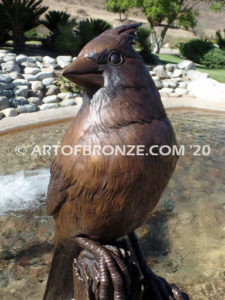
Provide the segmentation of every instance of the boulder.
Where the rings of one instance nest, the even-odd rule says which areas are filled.
[[[53,58],[49,56],[44,56],[43,59],[43,63],[47,65],[55,65],[56,64],[56,60]]]
[[[76,105],[75,101],[71,99],[67,99],[63,100],[60,104],[62,106],[71,106]]]
[[[5,83],[9,83],[13,80],[12,79],[9,75],[4,75],[6,74],[2,75],[4,74],[0,74],[0,82]]]
[[[13,117],[17,115],[18,113],[16,109],[14,108],[7,108],[1,111],[1,114],[2,112],[4,116],[7,117]]]
[[[0,90],[9,90],[14,88],[14,84],[12,83],[4,83],[0,82]]]
[[[164,88],[160,90],[160,94],[163,95],[171,95],[174,91],[174,89],[172,88],[168,88],[164,87]]]
[[[4,96],[8,98],[12,96],[13,95],[13,91],[11,90],[0,90],[0,96]]]
[[[15,107],[15,108],[19,106],[29,104],[29,103],[25,97],[19,96],[21,97],[13,97],[9,99],[10,107]]]
[[[16,54],[12,53],[10,53],[8,54],[3,57],[3,61],[6,62],[11,61],[15,61],[16,59]]]
[[[21,71],[19,66],[16,62],[12,61],[7,61],[9,62],[3,63],[1,64],[2,68],[2,71],[6,73],[14,72],[15,71],[19,72]]]
[[[166,66],[165,67],[167,72],[173,72],[176,67],[176,65],[174,64],[166,64]]]
[[[31,89],[35,91],[39,90],[43,90],[44,86],[41,81],[31,81]]]
[[[46,87],[47,91],[46,89],[46,96],[55,95],[57,95],[59,91],[59,88],[57,86],[53,85],[50,85]]]
[[[189,70],[187,73],[188,78],[193,81],[193,80],[204,79],[209,77],[209,74],[194,70]]]
[[[59,104],[57,103],[46,103],[48,104],[43,104],[40,106],[40,110],[45,110],[58,108],[59,106]]]
[[[28,96],[28,92],[29,90],[28,86],[17,86],[14,90],[15,95],[17,96],[21,96],[26,98]]]
[[[13,81],[13,83],[16,87],[19,86],[30,86],[30,82],[25,79],[17,79]]]
[[[157,88],[158,89],[164,88],[163,87],[162,81],[158,78],[155,78],[154,81],[155,85]]]
[[[25,105],[19,106],[18,105],[17,110],[20,114],[21,113],[29,113],[33,112],[38,111],[38,107],[34,104],[29,104]]]
[[[53,77],[49,77],[51,78],[46,78],[42,80],[42,83],[47,86],[50,85],[51,85],[55,82],[55,78]]]
[[[24,72],[25,74],[29,74],[34,75],[40,72],[40,69],[38,68],[29,67],[25,67]]]
[[[202,99],[206,101],[215,102],[225,104],[225,84],[220,83],[215,80],[208,78],[200,78],[202,79],[197,79],[189,83],[188,88],[190,94],[198,98]]]
[[[173,78],[181,77],[183,74],[182,70],[178,69],[175,69],[172,75],[172,79]]]
[[[70,92],[63,92],[65,93],[60,93],[57,95],[61,100],[68,99],[73,97],[73,94]]]
[[[163,79],[168,78],[167,72],[165,70],[164,66],[160,65],[156,67],[152,70],[156,73],[156,75],[159,79]]]
[[[184,70],[188,71],[190,70],[194,70],[196,69],[195,65],[192,61],[188,60],[185,60],[183,61],[178,64],[178,68]]]
[[[8,98],[4,96],[0,96],[0,110],[1,110],[5,109],[9,107],[9,103]]]
[[[27,61],[27,59],[28,59],[26,55],[22,54],[21,54],[16,57],[16,61],[19,65],[20,64]]]
[[[56,59],[58,65],[62,68],[66,67],[68,64],[72,62],[72,56],[58,56]]]
[[[162,83],[163,87],[170,88],[176,88],[177,86],[177,82],[173,80],[167,79],[168,80],[163,80]]]
[[[42,101],[44,102],[42,103],[55,103],[59,102],[59,100],[58,96],[54,95],[49,96],[45,97],[44,97]]]
[[[47,71],[43,71],[35,75],[35,80],[40,80],[40,81],[47,78],[51,78],[54,77],[52,72]]]
[[[30,97],[29,99],[28,97],[28,101],[30,104],[41,105],[42,103],[42,102],[41,98],[37,97]]]

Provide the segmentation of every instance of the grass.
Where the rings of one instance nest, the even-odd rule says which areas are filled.
[[[201,72],[208,73],[210,77],[222,83],[225,83],[225,69],[211,69],[200,65],[196,65],[196,69]],[[183,60],[179,56],[167,54],[158,54],[159,57],[161,62],[164,64],[171,63],[178,63]]]

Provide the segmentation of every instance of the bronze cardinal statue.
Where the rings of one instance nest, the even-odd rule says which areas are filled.
[[[120,273],[113,264],[108,250],[101,244],[128,235],[133,246],[144,275],[148,277],[157,290],[155,299],[174,299],[174,292],[166,282],[152,273],[146,264],[142,255],[133,231],[147,221],[169,181],[174,171],[177,161],[177,156],[160,154],[157,149],[164,145],[171,147],[176,144],[176,139],[170,122],[167,117],[158,92],[153,81],[140,56],[132,47],[136,30],[142,24],[132,24],[117,27],[106,31],[88,43],[81,51],[76,59],[64,69],[63,75],[84,89],[83,104],[78,114],[65,134],[61,146],[69,146],[75,150],[67,155],[61,152],[53,159],[47,201],[47,213],[53,216],[56,223],[57,237],[51,269],[44,298],[46,300],[65,300],[73,298],[73,289],[72,266],[73,258],[78,256],[79,246],[102,255],[105,260],[105,268],[110,275],[114,286],[115,299],[126,299],[121,290],[121,284],[114,279]],[[110,146],[107,151],[111,149],[127,149],[126,156],[121,150],[108,155],[100,150],[105,146]],[[90,155],[84,155],[83,149],[88,145],[94,150]],[[144,145],[145,152],[138,153],[138,145]],[[148,149],[156,145],[154,152],[150,155]],[[104,295],[98,298],[105,300]]]

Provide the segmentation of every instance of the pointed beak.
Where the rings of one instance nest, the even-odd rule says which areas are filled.
[[[66,67],[64,69],[62,75],[71,81],[82,87],[86,88],[87,89],[98,88],[103,87],[104,83],[104,80],[102,72],[99,68],[99,65],[92,60],[88,58],[81,56],[80,56],[71,63]]]

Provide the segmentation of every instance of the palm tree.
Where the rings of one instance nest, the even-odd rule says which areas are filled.
[[[50,33],[47,40],[45,41],[44,46],[49,49],[50,49],[54,48],[56,39],[59,35],[61,26],[71,28],[71,32],[72,32],[72,28],[76,25],[76,22],[74,18],[71,18],[71,15],[66,12],[62,11],[51,10],[53,11],[48,11],[48,12],[44,17],[46,18],[41,20],[41,24],[43,24],[50,32]]]
[[[12,30],[12,37],[14,44],[14,48],[17,53],[24,49],[25,45],[25,38],[24,33],[40,24],[39,17],[49,8],[44,6],[40,6],[43,0],[1,0],[0,7],[0,14],[2,19],[4,23],[11,32]]]

